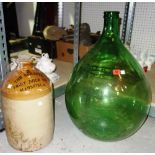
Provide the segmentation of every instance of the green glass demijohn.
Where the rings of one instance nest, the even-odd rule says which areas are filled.
[[[65,95],[66,106],[72,120],[77,127],[84,133],[89,136],[99,140],[108,141],[112,141],[121,140],[130,136],[136,132],[142,125],[145,121],[148,115],[152,96],[150,86],[142,69],[136,60],[128,50],[124,46],[119,37],[119,12],[114,11],[104,12],[104,27],[103,32],[101,36],[95,45],[79,62],[75,67],[72,74],[71,78],[67,85]]]

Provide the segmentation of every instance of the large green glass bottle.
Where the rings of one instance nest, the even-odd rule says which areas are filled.
[[[128,50],[124,46],[121,41],[119,37],[119,26],[118,22],[119,16],[119,12],[104,12],[104,27],[103,32],[100,38],[95,45],[79,62],[75,67],[70,80],[67,85],[65,94],[66,106],[71,118],[75,125],[87,135],[96,139],[107,141],[112,141],[121,140],[135,133],[142,125],[147,118],[150,106],[151,98],[151,92],[149,84],[146,78],[142,69],[138,63]]]

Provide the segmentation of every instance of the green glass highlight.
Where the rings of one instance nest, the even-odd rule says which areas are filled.
[[[142,125],[145,121],[148,115],[150,106],[151,98],[151,91],[150,86],[142,69],[136,60],[128,50],[124,46],[119,38],[118,23],[119,16],[119,12],[104,12],[104,27],[103,32],[100,38],[95,45],[79,62],[75,67],[72,74],[71,78],[67,85],[65,95],[66,106],[72,120],[77,127],[84,133],[89,136],[99,140],[108,141],[112,141],[121,140],[128,137],[136,132]]]

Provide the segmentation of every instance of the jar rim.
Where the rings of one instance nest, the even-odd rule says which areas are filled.
[[[121,12],[117,11],[104,11],[104,13],[118,13],[119,14]]]
[[[114,15],[119,16],[119,13],[121,12],[117,11],[105,11],[104,13],[104,17],[109,16],[113,16]]]

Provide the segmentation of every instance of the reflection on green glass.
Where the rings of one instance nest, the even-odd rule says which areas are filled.
[[[121,140],[135,133],[141,126],[144,122],[147,117],[149,111],[151,99],[151,92],[150,87],[144,74],[143,70],[134,58],[123,45],[119,38],[118,27],[118,12],[105,12],[104,17],[105,17],[104,26],[103,32],[100,38],[96,44],[79,62],[75,67],[72,75],[70,80],[67,85],[65,95],[67,109],[73,121],[77,127],[89,136],[100,140],[109,141]]]

